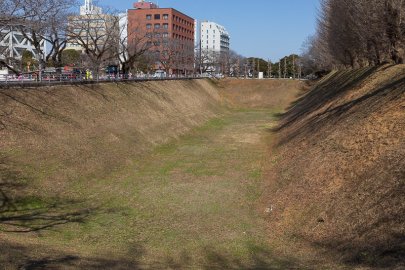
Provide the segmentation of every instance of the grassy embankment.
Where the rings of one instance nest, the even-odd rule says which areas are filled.
[[[228,81],[221,89],[207,81],[148,83],[133,85],[102,85],[99,89],[93,86],[81,88],[5,90],[2,94],[3,112],[1,186],[4,196],[1,217],[2,261],[11,268],[23,265],[27,267],[94,268],[106,267],[121,269],[168,267],[223,268],[247,268],[270,267],[283,269],[297,263],[289,258],[275,258],[268,243],[262,209],[258,202],[263,190],[263,169],[266,163],[271,136],[268,131],[274,124],[274,114],[293,97],[298,88],[295,82],[261,82],[261,86],[254,90],[255,81],[238,82]],[[232,100],[231,107],[225,105],[220,95]],[[273,98],[265,98],[270,92]],[[245,97],[251,97],[248,104]]]
[[[352,269],[357,267],[372,268],[403,269],[405,258],[405,70],[404,65],[352,70],[331,73],[310,90],[303,93],[285,114],[280,115],[281,119],[279,127],[273,130],[277,132],[276,148],[273,158],[274,167],[268,171],[267,203],[273,205],[275,210],[269,218],[269,235],[273,243],[277,243],[279,251],[294,254],[302,259],[310,261],[316,260],[335,263],[329,268],[345,267]]]

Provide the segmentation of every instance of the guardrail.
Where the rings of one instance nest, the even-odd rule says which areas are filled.
[[[178,76],[158,77],[150,75],[138,76],[102,76],[95,78],[86,78],[77,76],[67,75],[62,74],[60,75],[44,75],[41,80],[40,80],[34,76],[22,76],[4,75],[0,75],[0,87],[11,87],[15,86],[24,87],[43,86],[56,85],[63,85],[86,84],[104,83],[119,82],[132,82],[151,81],[174,80],[188,80],[193,79],[214,78],[214,76],[203,76],[199,75],[185,76]]]

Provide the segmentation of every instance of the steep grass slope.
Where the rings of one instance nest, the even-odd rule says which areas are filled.
[[[269,234],[279,246],[280,250],[292,250],[302,258],[309,253],[312,260],[315,256],[307,251],[314,249],[326,258],[341,262],[345,266],[387,267],[389,269],[404,266],[405,256],[405,66],[401,65],[332,73],[300,97],[286,113],[281,116],[281,122],[277,130],[279,139],[276,152],[273,159],[274,167],[268,172],[269,184],[266,202],[273,210],[269,217]]]
[[[68,187],[74,180],[78,182],[105,176],[132,162],[157,145],[164,143],[185,133],[194,127],[202,124],[219,113],[221,100],[213,84],[207,80],[192,80],[188,81],[169,81],[155,82],[104,84],[76,86],[61,86],[38,88],[24,88],[0,89],[0,187],[3,204],[2,209],[7,207],[7,198],[11,199],[19,196],[32,198],[21,204],[28,205],[45,196],[68,199],[78,199],[76,194],[70,194]]]

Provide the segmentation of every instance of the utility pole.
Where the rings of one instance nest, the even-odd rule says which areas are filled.
[[[200,74],[202,78],[203,72],[203,70],[202,65],[203,67],[202,58],[202,41],[200,36],[199,47],[199,64]]]
[[[302,69],[301,62],[302,61],[298,60],[298,73],[299,71],[298,75],[298,79],[301,80]]]
[[[285,57],[284,60],[284,80],[286,78],[287,74],[287,57]]]
[[[255,58],[253,58],[252,61],[252,78],[256,77],[255,76]]]
[[[293,78],[296,79],[295,66],[295,55],[293,55],[293,69],[292,67],[293,71],[292,70],[293,73]]]
[[[237,72],[235,72],[235,77],[236,75],[238,79],[240,76],[240,60],[238,57],[237,64]]]
[[[279,74],[278,78],[281,79],[281,58],[279,61],[279,73],[278,71]]]
[[[268,78],[271,78],[272,68],[271,64],[272,66],[272,64],[270,59],[268,59]]]

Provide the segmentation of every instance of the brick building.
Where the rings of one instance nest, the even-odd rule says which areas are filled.
[[[194,19],[172,8],[160,8],[155,4],[151,2],[144,2],[142,0],[134,4],[134,9],[128,10],[128,46],[130,47],[131,43],[137,43],[141,42],[148,46],[148,55],[151,56],[153,68],[166,70],[170,74],[188,74],[194,71],[194,40],[195,26]],[[139,46],[139,44],[132,44],[134,46]]]

